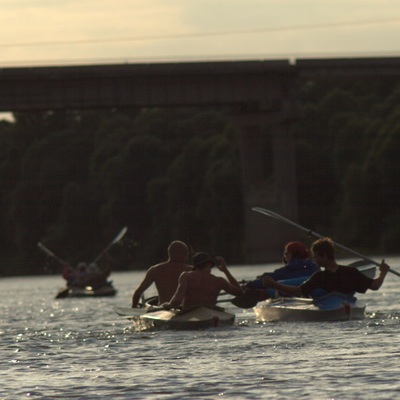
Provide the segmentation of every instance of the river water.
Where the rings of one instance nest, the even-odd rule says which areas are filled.
[[[64,285],[60,276],[4,278],[0,279],[1,313],[0,338],[1,342],[0,375],[0,399],[32,398],[37,399],[249,399],[400,399],[400,313],[399,296],[400,278],[390,273],[380,291],[358,295],[359,299],[367,303],[367,319],[360,321],[325,323],[255,323],[252,311],[239,309],[228,303],[227,309],[236,313],[236,326],[198,331],[135,332],[130,321],[113,313],[113,306],[129,307],[133,289],[142,278],[144,272],[124,272],[111,275],[119,294],[112,298],[74,299],[54,299],[57,290]],[[271,264],[267,266],[235,266],[230,269],[237,278],[251,279],[260,273],[279,266]],[[387,262],[400,272],[400,258],[391,257]]]

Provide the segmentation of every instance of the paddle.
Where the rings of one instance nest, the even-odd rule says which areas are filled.
[[[152,307],[142,308],[138,308],[118,307],[114,307],[114,311],[119,315],[125,317],[136,317],[149,313],[157,311],[166,310],[162,307],[158,307],[150,306]]]
[[[217,303],[231,302],[233,305],[239,308],[243,308],[246,309],[255,307],[260,300],[260,295],[258,290],[252,289],[247,289],[242,295],[234,298],[218,300]]]
[[[62,265],[68,264],[67,262],[62,259],[54,253],[44,245],[40,242],[37,243],[37,244],[40,249],[49,256],[53,258]],[[69,293],[69,288],[67,287],[67,288],[62,290],[57,294],[55,298],[57,299],[64,298],[68,297]]]
[[[69,296],[69,289],[67,286],[67,288],[62,290],[56,295],[55,299],[65,298]]]
[[[40,242],[37,243],[37,244],[40,249],[49,256],[53,258],[57,261],[62,265],[67,264],[66,261],[65,261],[59,257],[44,245]]]
[[[321,235],[292,221],[272,211],[263,208],[257,207],[253,207],[252,210],[260,213],[285,223],[293,226],[308,233],[310,237],[313,236],[319,238],[325,237]],[[377,266],[380,266],[380,263],[365,256],[347,247],[336,242],[333,242],[336,246],[340,248]],[[390,268],[388,271],[400,277],[400,274],[396,271],[395,271]]]
[[[129,317],[138,316],[145,314],[148,310],[144,308],[138,308],[118,307],[114,307],[113,311],[114,310],[118,315],[125,317]]]
[[[128,229],[127,227],[124,227],[118,234],[107,246],[99,255],[93,262],[93,263],[97,263],[97,262],[113,245],[117,243],[123,238],[126,233]]]

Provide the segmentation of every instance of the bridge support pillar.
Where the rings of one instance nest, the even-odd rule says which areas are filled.
[[[258,113],[254,114],[238,115],[234,117],[235,124],[241,131],[241,155],[245,234],[244,258],[247,263],[258,263],[279,261],[283,245],[287,242],[295,239],[292,227],[256,212],[252,211],[252,207],[261,207],[269,209],[290,219],[297,220],[298,209],[295,158],[295,148],[290,125],[274,115]]]

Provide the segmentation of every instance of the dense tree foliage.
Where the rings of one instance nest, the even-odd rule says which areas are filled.
[[[92,260],[123,226],[128,226],[130,250],[118,267],[142,267],[160,259],[171,239],[191,240],[195,248],[231,255],[236,261],[241,259],[242,227],[242,210],[239,154],[236,135],[222,114],[209,111],[183,110],[153,110],[134,112],[70,112],[17,114],[15,123],[2,122],[0,127],[1,157],[0,165],[1,197],[1,262],[3,274],[43,273],[43,255],[38,251],[37,242],[42,241],[60,257],[73,263],[83,260]]]
[[[120,258],[119,268],[141,268],[158,261],[164,254],[170,240],[179,239],[190,242],[194,248],[226,255],[230,262],[241,262],[243,258],[243,210],[238,133],[231,126],[227,117],[219,111],[184,109],[145,109],[132,111],[77,111],[15,114],[15,122],[0,121],[0,263],[3,274],[27,274],[43,272],[44,256],[38,251],[37,242],[42,241],[58,255],[72,263],[94,259],[123,226],[129,226],[129,246]],[[364,249],[396,252],[400,229],[400,171],[397,158],[400,148],[400,87],[392,82],[323,82],[311,81],[304,84],[300,93],[304,114],[294,128],[296,146],[298,191],[301,222],[348,245]]]
[[[370,82],[339,82],[327,83],[309,82],[303,90],[304,117],[296,128],[297,154],[299,192],[301,216],[308,225],[330,233],[340,242],[367,250],[398,252],[398,241],[400,230],[400,210],[398,205],[400,198],[400,173],[397,156],[400,150],[400,86],[393,81],[374,81]]]

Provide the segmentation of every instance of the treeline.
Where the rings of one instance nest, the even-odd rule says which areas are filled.
[[[207,249],[210,253],[223,254],[232,262],[239,263],[245,259],[243,252],[243,208],[238,133],[229,123],[229,118],[220,111],[184,109],[144,109],[139,111],[91,111],[28,113],[15,114],[15,122],[0,122],[0,262],[2,275],[43,273],[44,255],[37,249],[37,242],[42,241],[58,255],[74,264],[82,260],[91,261],[124,225],[129,227],[127,246],[115,249],[120,268],[142,268],[164,257],[167,244],[174,239],[190,241],[195,249]],[[397,252],[400,229],[400,170],[397,163],[400,146],[400,87],[391,82],[369,82],[337,84],[322,82],[307,82],[300,92],[303,116],[294,127],[300,218],[300,222],[347,245],[374,251]]]
[[[400,170],[399,163],[400,141],[400,86],[398,81],[389,79],[383,80],[373,79],[357,82],[346,79],[341,82],[325,83],[309,82],[303,87],[302,96],[303,109],[304,114],[296,129],[297,158],[300,207],[300,214],[306,224],[316,231],[321,228],[323,232],[330,232],[338,242],[371,252],[373,251],[399,253],[400,223]]]
[[[37,242],[41,241],[62,258],[74,264],[81,260],[92,261],[123,226],[128,226],[129,248],[119,264],[119,268],[143,267],[164,257],[169,240],[178,239],[191,242],[194,248],[203,249],[220,254],[229,254],[232,259],[240,260],[243,225],[239,156],[237,134],[227,123],[223,114],[210,111],[178,110],[143,110],[137,113],[119,111],[85,112],[29,113],[15,114],[15,123],[2,122],[0,126],[0,196],[1,200],[0,227],[1,236],[0,247],[2,274],[27,274],[43,272],[44,257],[37,248]]]

